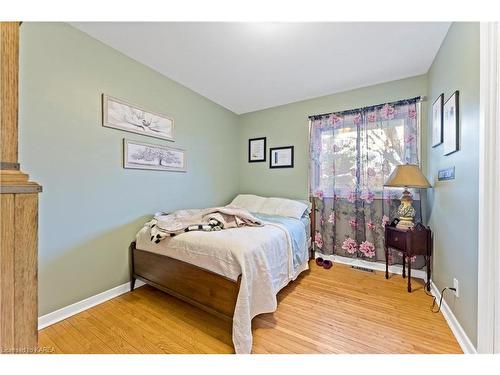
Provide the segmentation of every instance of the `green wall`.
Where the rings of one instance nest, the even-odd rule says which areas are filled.
[[[20,64],[20,160],[23,170],[43,186],[44,192],[40,196],[39,229],[39,314],[43,315],[128,281],[128,246],[143,223],[155,211],[226,204],[237,192],[238,163],[233,156],[239,154],[237,116],[214,103],[66,24],[58,23],[28,23],[21,25]],[[175,143],[108,128],[101,127],[101,93],[106,93],[158,112],[172,115],[176,120]],[[122,142],[124,138],[179,147],[187,150],[188,173],[122,169]]]
[[[427,96],[427,79],[426,74],[406,79],[381,84],[308,100],[241,115],[240,120],[240,136],[239,147],[246,152],[239,152],[240,188],[241,193],[251,193],[269,196],[283,196],[291,198],[308,199],[308,162],[309,158],[308,131],[308,116],[318,114],[351,109],[419,96]],[[267,136],[267,147],[273,147],[293,145],[295,153],[294,157],[295,167],[290,169],[269,169],[269,151],[266,163],[249,163],[246,151],[248,146],[248,139]],[[424,130],[427,116],[423,116]]]
[[[429,102],[433,102],[443,92],[446,101],[455,90],[459,90],[460,134],[460,150],[448,156],[443,156],[443,146],[428,148],[427,159],[427,175],[434,188],[428,191],[428,223],[434,230],[434,265],[433,280],[439,290],[448,286],[453,286],[453,277],[458,278],[460,295],[458,299],[451,294],[445,294],[445,299],[474,345],[477,341],[477,307],[478,269],[477,265],[478,245],[478,222],[479,110],[479,23],[453,23],[428,73]],[[437,182],[437,170],[455,166],[456,180]],[[426,141],[431,144],[430,131]],[[431,115],[429,107],[429,119]]]

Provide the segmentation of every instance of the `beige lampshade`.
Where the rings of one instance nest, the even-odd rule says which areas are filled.
[[[408,164],[404,165],[398,165],[383,186],[392,187],[402,187],[423,188],[427,188],[432,187],[417,165]]]

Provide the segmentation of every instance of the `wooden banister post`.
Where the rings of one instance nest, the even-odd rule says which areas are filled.
[[[40,185],[29,180],[29,176],[21,172],[18,160],[18,85],[19,63],[19,22],[0,22],[0,213],[0,353],[29,353],[34,351],[38,344],[38,329],[37,325],[38,315],[38,291],[37,278],[38,256],[38,193],[42,190]]]

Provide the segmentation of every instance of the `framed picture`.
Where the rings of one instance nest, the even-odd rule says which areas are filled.
[[[124,156],[123,163],[124,168],[133,169],[142,169],[155,170],[187,172],[185,151],[181,149],[169,147],[168,146],[144,143],[125,139],[124,138],[123,143],[124,150],[123,155]]]
[[[432,106],[432,147],[435,147],[443,143],[443,106],[444,94],[441,94],[435,101]]]
[[[294,164],[294,146],[288,146],[284,147],[270,148],[270,168],[293,168]]]
[[[266,137],[257,138],[249,139],[248,144],[248,163],[257,162],[266,162]]]
[[[103,113],[102,124],[103,126],[153,137],[173,141],[174,139],[174,120],[167,116],[149,111],[116,98],[103,94],[102,97]]]
[[[459,92],[455,91],[446,102],[443,107],[444,125],[444,155],[448,155],[455,152],[459,150]]]

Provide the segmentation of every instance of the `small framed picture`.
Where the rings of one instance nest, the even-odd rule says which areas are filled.
[[[434,102],[432,106],[432,147],[435,147],[443,143],[443,106],[444,94],[441,94]]]
[[[287,146],[283,147],[270,148],[270,168],[294,168],[294,146]]]
[[[123,155],[123,167],[129,169],[141,169],[185,172],[187,171],[185,150],[162,145],[153,144],[123,139],[123,146],[124,150]]]
[[[266,162],[266,137],[257,138],[249,139],[248,144],[248,163],[257,162]]]
[[[444,139],[444,155],[448,155],[453,153],[459,150],[459,92],[455,91],[446,102],[443,107]]]

